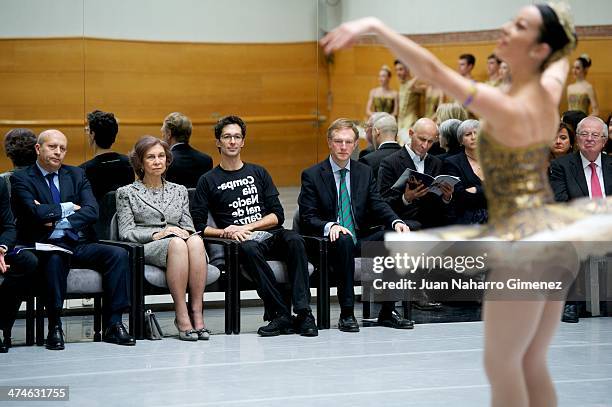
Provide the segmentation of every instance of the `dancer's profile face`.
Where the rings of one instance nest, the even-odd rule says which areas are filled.
[[[580,60],[575,60],[573,65],[573,69],[572,70],[574,75],[577,79],[581,79],[584,78],[585,74],[585,70]]]
[[[534,6],[526,6],[519,11],[516,17],[502,26],[502,33],[497,45],[495,53],[500,58],[505,61],[509,62],[511,66],[524,66],[526,62],[532,64],[535,63],[539,64],[548,55],[542,52],[542,48],[544,44],[539,43],[540,29],[543,23],[542,17],[538,9]]]

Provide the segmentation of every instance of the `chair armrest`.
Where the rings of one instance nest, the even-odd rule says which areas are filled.
[[[140,248],[143,248],[143,245],[140,243],[121,241],[119,241],[102,239],[98,241],[101,243],[124,248],[129,251]]]
[[[235,240],[222,238],[212,237],[203,236],[202,238],[204,242],[204,243],[221,245],[225,247],[230,247],[233,245],[237,245],[239,242]]]

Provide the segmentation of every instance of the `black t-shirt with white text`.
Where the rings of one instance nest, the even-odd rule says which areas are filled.
[[[254,164],[244,163],[243,167],[234,171],[227,171],[218,166],[205,174],[199,179],[196,189],[195,196],[191,211],[196,230],[203,230],[206,226],[209,211],[212,216],[218,228],[223,229],[230,225],[247,225],[255,222],[272,213],[276,214],[279,222],[277,228],[281,227],[284,221],[284,212],[278,197],[279,193],[267,171],[262,167]]]

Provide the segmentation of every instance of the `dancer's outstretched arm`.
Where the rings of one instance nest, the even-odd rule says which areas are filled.
[[[542,75],[541,80],[542,85],[549,94],[555,106],[559,106],[564,89],[569,69],[569,63],[567,58],[562,58],[548,66]]]

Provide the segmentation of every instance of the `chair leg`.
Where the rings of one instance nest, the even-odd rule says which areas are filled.
[[[412,319],[412,302],[410,301],[402,301],[403,315],[404,318],[410,320]]]
[[[35,343],[35,319],[34,300],[34,296],[28,296],[26,300],[26,345],[31,346]]]
[[[97,295],[94,299],[94,342],[101,342],[101,330],[102,310],[101,297]]]
[[[225,334],[230,336],[233,332],[233,305],[232,301],[233,295],[232,286],[233,282],[231,281],[233,278],[231,270],[227,270],[226,273],[225,302],[224,300],[225,314]]]
[[[370,317],[370,310],[371,312],[370,302],[368,301],[363,301],[362,299],[362,314],[363,314],[362,318],[365,319],[369,319]]]
[[[233,306],[234,310],[233,315],[233,334],[240,334],[240,298],[239,275],[239,253],[238,248],[235,244],[233,247],[233,260],[231,266],[233,274],[232,282],[233,298]]]
[[[35,317],[36,327],[35,331],[36,339],[36,346],[44,346],[44,311],[45,313],[44,306],[40,298],[36,298]]]

